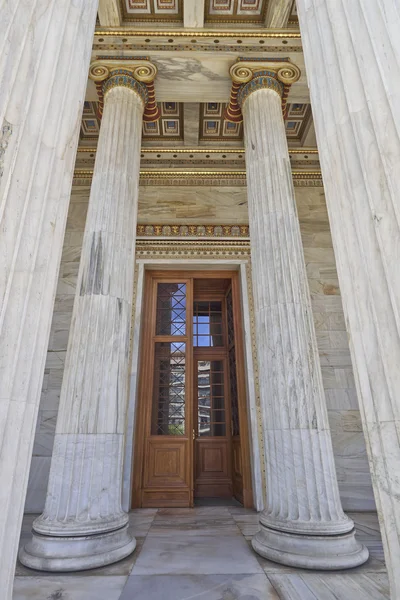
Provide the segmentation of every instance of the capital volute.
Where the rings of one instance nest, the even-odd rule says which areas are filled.
[[[241,109],[246,99],[255,91],[264,88],[270,89],[274,91],[281,97],[283,114],[286,110],[287,97],[289,92],[290,86],[300,78],[301,72],[299,68],[288,59],[280,60],[243,60],[239,59],[230,69],[230,75],[232,79],[232,86],[230,100],[228,107],[225,114],[225,119],[235,122],[241,122],[243,118]]]
[[[157,74],[157,67],[149,61],[145,60],[127,60],[125,61],[108,59],[110,60],[98,60],[91,63],[89,71],[89,78],[95,82],[99,98],[100,108],[101,114],[105,97],[110,90],[116,87],[128,87],[137,93],[142,100],[145,107],[143,118],[146,121],[156,121],[160,115],[155,99],[154,81]]]

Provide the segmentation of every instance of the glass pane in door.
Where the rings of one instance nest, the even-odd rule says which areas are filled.
[[[221,301],[194,301],[193,318],[193,346],[198,347],[219,347],[223,346],[223,332],[222,305]]]
[[[186,336],[186,283],[158,283],[157,288],[156,328],[156,335]]]
[[[225,390],[224,389],[224,362],[221,360],[199,360],[197,363],[197,390],[198,404],[197,408],[198,414],[198,434],[200,437],[207,436],[226,436]]]
[[[153,395],[152,426],[151,431],[152,435],[185,435],[185,374],[186,364],[185,355],[186,345],[182,342],[155,342],[155,357],[153,381]]]

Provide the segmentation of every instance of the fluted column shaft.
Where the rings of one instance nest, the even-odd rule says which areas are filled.
[[[333,0],[297,0],[312,105],[330,223],[358,396],[390,581],[392,598],[400,598],[400,325],[400,38],[400,6],[398,0],[377,0],[373,2]]]
[[[338,489],[306,272],[281,105],[281,98],[276,89],[261,88],[242,96],[242,109],[244,118],[249,215],[255,312],[267,481],[266,507],[260,518],[261,530],[252,542],[256,551],[278,562],[312,568],[343,568],[364,562],[369,554],[354,540],[353,523],[343,512]]]
[[[97,10],[97,0],[77,0],[72,3],[55,0],[30,2],[16,0],[1,2],[0,13],[0,479],[0,577],[1,599],[11,599],[13,578],[43,377],[67,213]]]
[[[127,533],[128,516],[122,509],[121,503],[124,433],[128,379],[131,316],[133,293],[134,263],[142,121],[146,88],[129,76],[121,75],[105,83],[105,102],[91,190],[60,401],[48,488],[44,512],[33,524],[34,538],[21,554],[21,560],[29,566],[46,570],[77,570],[114,562],[133,551],[136,542]],[[96,539],[103,534],[103,540],[100,549]],[[116,85],[118,77],[129,85]]]

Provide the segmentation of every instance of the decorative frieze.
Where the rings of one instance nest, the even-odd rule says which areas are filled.
[[[231,171],[175,171],[167,170],[163,171],[143,170],[140,173],[140,185],[160,185],[165,186],[169,185],[204,186],[230,186],[235,185],[246,186],[246,174],[245,170]],[[294,185],[303,186],[322,186],[322,177],[320,171],[293,171],[292,176]],[[73,185],[90,185],[93,173],[93,170],[82,170],[76,169],[74,175]]]
[[[204,237],[219,238],[230,237],[249,238],[249,229],[248,225],[173,225],[163,225],[139,224],[137,227],[137,236],[140,237]]]
[[[214,240],[188,241],[178,240],[180,241],[154,240],[150,241],[146,240],[137,240],[136,247],[136,259],[151,258],[158,258],[162,259],[166,258],[173,259],[177,258],[200,259],[204,258],[213,259],[243,258],[243,260],[249,260],[250,256],[250,246],[249,241],[218,241]]]

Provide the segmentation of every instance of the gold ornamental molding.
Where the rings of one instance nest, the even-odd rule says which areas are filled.
[[[246,170],[226,171],[216,170],[202,171],[154,170],[140,170],[140,185],[166,185],[205,186],[228,186],[233,185],[246,186]],[[322,176],[321,171],[292,171],[294,185],[301,186],[322,186]],[[77,169],[74,173],[73,185],[90,185],[93,174],[93,169]]]
[[[101,59],[92,62],[89,69],[89,78],[96,82],[103,82],[110,77],[112,70],[121,69],[131,72],[133,77],[138,81],[144,83],[151,83],[155,79],[157,72],[157,68],[154,64],[147,60],[139,59],[131,59],[122,61],[118,59]]]
[[[229,38],[238,39],[236,38],[251,39],[258,38],[263,39],[267,38],[276,39],[301,39],[301,35],[300,30],[286,30],[264,29],[261,31],[222,31],[214,29],[197,31],[185,31],[181,29],[177,30],[142,30],[126,28],[110,29],[105,30],[99,29],[95,29],[95,37],[120,37],[124,38],[135,37],[179,38],[187,38],[191,39],[202,38]]]
[[[137,224],[137,238],[153,238],[157,237],[166,238],[189,238],[193,237],[198,238],[230,238],[249,239],[249,226],[243,224],[219,225],[177,224]]]
[[[195,259],[199,260],[206,259],[225,259],[236,258],[248,261],[250,260],[250,244],[249,240],[217,240],[213,239],[207,240],[166,240],[142,239],[136,241],[136,260],[153,258],[168,259]]]
[[[183,147],[175,148],[155,148],[141,148],[141,154],[159,154],[163,153],[180,154],[245,154],[245,148],[203,148],[205,147],[197,148],[181,148]],[[308,148],[297,148],[289,149],[289,155],[318,155],[318,149],[314,148]],[[77,151],[85,153],[96,153],[98,148],[83,147],[79,147]]]

